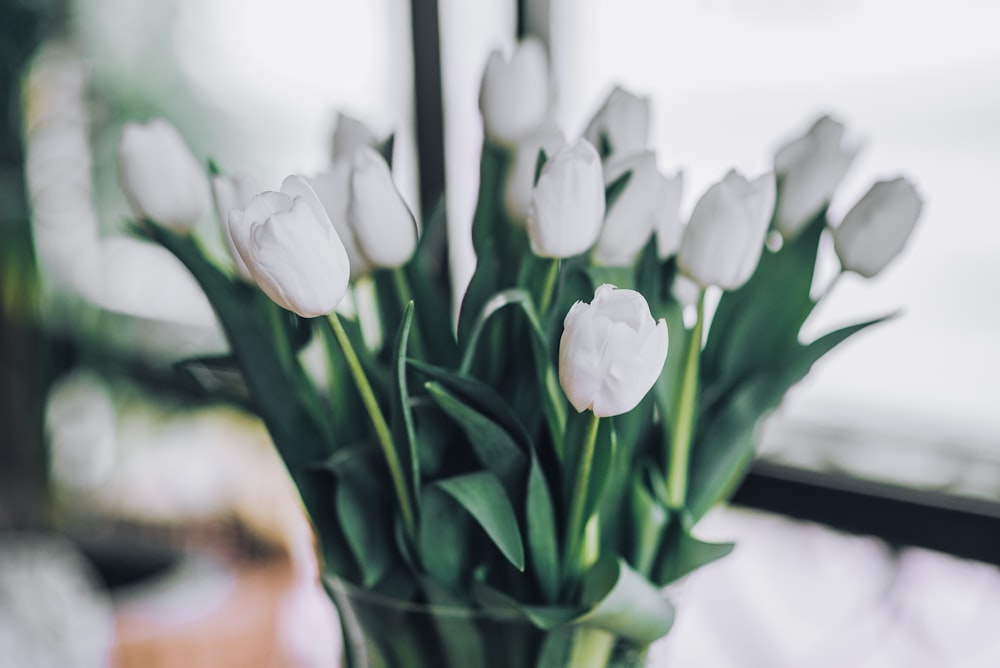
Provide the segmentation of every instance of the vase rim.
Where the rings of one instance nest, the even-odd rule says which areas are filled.
[[[530,623],[529,619],[520,611],[513,607],[482,607],[476,608],[457,605],[443,605],[419,603],[396,598],[367,589],[346,581],[335,575],[324,574],[321,579],[335,593],[340,593],[352,598],[409,612],[429,614],[439,617],[472,618],[486,618],[501,621],[522,621]]]

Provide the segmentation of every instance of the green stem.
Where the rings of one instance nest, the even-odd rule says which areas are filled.
[[[554,258],[551,261],[542,293],[540,305],[540,315],[544,316],[547,312],[551,304],[561,267],[561,258]]]
[[[600,418],[591,412],[578,463],[578,468],[573,487],[569,509],[569,516],[564,541],[564,574],[568,577],[578,576],[584,565],[580,556],[583,530],[589,518],[583,516],[592,468]]]
[[[336,313],[331,313],[327,319],[344,354],[350,370],[373,425],[389,469],[402,514],[405,527],[411,537],[416,535],[414,515],[399,459],[393,443],[390,429],[378,404],[371,386],[351,343]]]
[[[671,436],[667,491],[670,506],[676,509],[682,508],[686,504],[690,454],[695,425],[699,367],[704,321],[704,291],[697,300],[697,320],[690,334],[682,374],[680,391],[677,396],[676,406],[671,416]]]
[[[401,267],[397,267],[392,271],[399,302],[400,310],[405,311],[411,301],[414,301],[404,269]],[[417,325],[411,333],[408,344],[409,356],[420,359],[425,359],[424,348],[422,337],[422,332],[418,319]],[[392,341],[388,337],[386,341]]]

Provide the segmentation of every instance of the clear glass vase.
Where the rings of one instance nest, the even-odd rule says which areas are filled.
[[[540,629],[522,616],[508,609],[487,610],[414,604],[379,595],[333,578],[325,578],[325,584],[340,614],[344,638],[343,668],[637,668],[646,666],[647,647],[641,647],[599,629],[580,625],[572,625],[549,631]]]

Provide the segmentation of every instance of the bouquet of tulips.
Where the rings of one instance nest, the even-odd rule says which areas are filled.
[[[545,50],[528,40],[507,60],[494,53],[484,73],[480,101],[486,135],[472,232],[477,264],[454,322],[440,205],[417,221],[392,182],[392,139],[381,141],[359,122],[342,116],[329,171],[309,178],[289,176],[277,191],[262,191],[249,176],[202,171],[174,128],[162,121],[126,126],[118,151],[123,186],[137,214],[136,230],[175,253],[205,290],[232,349],[228,357],[184,362],[180,369],[238,370],[241,381],[213,387],[247,401],[265,422],[312,519],[326,580],[348,628],[363,635],[365,643],[348,642],[348,659],[357,665],[454,666],[628,665],[668,631],[675,615],[663,587],[733,548],[696,539],[691,529],[711,507],[732,493],[753,458],[754,427],[823,354],[873,322],[859,323],[803,343],[799,330],[818,302],[810,294],[821,236],[830,234],[843,270],[873,276],[900,251],[922,208],[913,185],[902,179],[876,183],[836,227],[827,220],[826,205],[855,156],[841,125],[826,116],[776,154],[773,172],[750,179],[733,170],[702,194],[686,223],[680,216],[682,175],[663,176],[648,145],[649,102],[616,87],[579,139],[568,141],[552,120]],[[213,260],[189,231],[212,197],[231,253],[231,263]],[[324,347],[326,368],[321,377],[305,368],[300,351],[316,341]],[[377,605],[426,611],[421,621],[395,619]],[[486,624],[497,613],[514,627]],[[710,318],[705,307],[707,293],[718,302]]]

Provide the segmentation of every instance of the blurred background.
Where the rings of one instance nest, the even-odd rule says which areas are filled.
[[[898,317],[845,344],[792,392],[761,435],[762,459],[731,507],[706,518],[703,537],[738,540],[736,553],[692,577],[682,592],[679,622],[663,648],[664,661],[686,666],[1000,666],[1000,573],[1000,308],[992,289],[1000,282],[1000,231],[993,194],[1000,174],[1000,5],[986,0],[920,1],[643,0],[410,0],[158,0],[1,0],[0,5],[0,83],[6,96],[0,149],[0,666],[335,666],[339,635],[331,607],[312,579],[310,531],[263,427],[239,406],[218,404],[173,373],[177,359],[225,352],[224,340],[197,285],[168,253],[127,235],[128,206],[117,184],[114,151],[123,123],[162,115],[175,124],[198,155],[228,170],[248,169],[272,189],[289,173],[313,174],[326,167],[339,112],[360,118],[380,135],[396,133],[394,173],[414,211],[446,199],[452,267],[461,284],[474,264],[469,233],[476,193],[482,132],[477,103],[480,76],[489,53],[531,33],[547,44],[557,87],[556,117],[569,136],[578,135],[615,83],[652,98],[653,140],[662,170],[686,172],[685,214],[705,189],[733,166],[752,174],[771,169],[775,149],[827,112],[845,124],[862,151],[830,207],[837,221],[875,180],[906,173],[926,200],[923,217],[903,254],[872,282],[845,276],[807,326],[810,332],[898,310]],[[203,238],[223,243],[206,218]]]

